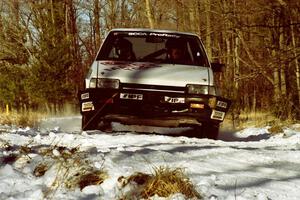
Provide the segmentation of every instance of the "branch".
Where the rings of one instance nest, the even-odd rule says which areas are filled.
[[[293,26],[299,26],[300,24],[300,22],[295,22],[287,24],[279,25],[275,25],[259,24],[253,24],[247,25],[249,24],[243,24],[240,22],[239,21],[240,27],[253,28],[258,28],[256,27],[265,28],[285,28]]]

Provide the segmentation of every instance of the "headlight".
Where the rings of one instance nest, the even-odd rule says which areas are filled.
[[[187,93],[190,94],[197,94],[212,95],[216,95],[216,90],[214,86],[200,85],[189,84],[185,87],[187,87]]]
[[[119,85],[120,81],[116,79],[99,78],[98,79],[94,78],[93,77],[90,81],[89,87],[91,88],[107,88],[118,89],[119,87]],[[97,87],[96,86],[97,83]]]

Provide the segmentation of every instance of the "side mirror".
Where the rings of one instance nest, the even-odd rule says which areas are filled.
[[[214,62],[212,63],[211,64],[211,65],[213,72],[223,72],[225,67],[225,64],[223,64],[218,62]]]

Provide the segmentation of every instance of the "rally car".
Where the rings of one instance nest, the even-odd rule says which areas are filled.
[[[196,34],[163,30],[141,29],[113,29],[107,35],[84,81],[84,89],[79,95],[82,118],[82,130],[107,130],[111,122],[118,122],[129,125],[140,125],[164,127],[192,127],[196,129],[195,135],[214,139],[218,138],[219,126],[230,106],[230,100],[220,96],[220,91],[216,86],[214,80],[214,71],[221,71],[222,64],[210,63],[200,38]]]

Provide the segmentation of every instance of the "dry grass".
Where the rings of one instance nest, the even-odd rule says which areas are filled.
[[[56,175],[55,179],[52,184],[44,194],[49,197],[54,194],[57,189],[62,186],[72,190],[76,188],[80,188],[81,190],[85,187],[89,185],[98,185],[102,183],[108,176],[107,172],[103,169],[96,169],[90,161],[86,158],[88,157],[85,152],[80,152],[78,148],[74,148],[70,149],[65,147],[59,146],[39,147],[41,148],[36,149],[32,147],[23,146],[12,147],[5,143],[5,149],[10,151],[11,153],[7,156],[0,158],[0,163],[5,164],[13,164],[24,155],[28,157],[32,161],[29,161],[34,163],[33,158],[29,157],[28,154],[33,152],[38,153],[43,157],[42,161],[37,163],[33,171],[33,175],[36,177],[43,177],[47,171],[52,170],[56,170]]]
[[[275,134],[283,133],[283,125],[277,124],[272,126],[268,129],[268,130],[270,134],[276,135]]]
[[[5,140],[1,141],[1,146],[4,150],[9,152],[9,155],[0,157],[0,164],[13,164],[19,161],[25,163],[21,159],[27,158],[26,164],[35,165],[33,172],[34,177],[39,177],[48,176],[47,172],[49,171],[50,176],[56,173],[56,174],[51,185],[46,188],[48,189],[44,191],[45,197],[51,199],[54,195],[58,188],[65,187],[71,190],[78,188],[82,189],[87,186],[92,185],[97,185],[102,184],[104,180],[108,178],[108,173],[101,167],[96,169],[94,165],[88,158],[88,152],[84,152],[80,151],[78,147],[73,148],[69,148],[62,146],[53,145],[47,146],[30,146],[30,144],[23,146],[18,146],[16,145],[12,146],[7,142]],[[33,158],[28,155],[31,153],[38,154],[43,158],[37,162],[33,156]]]
[[[47,164],[43,163],[39,163],[35,168],[33,172],[33,173],[36,177],[40,177],[43,176],[48,169],[49,167]]]
[[[102,170],[94,170],[85,174],[81,174],[81,176],[80,176],[77,184],[78,184],[81,190],[85,187],[91,185],[100,185],[108,176],[106,172]]]
[[[43,150],[44,155],[52,160],[51,163],[52,166],[56,166],[57,170],[57,175],[56,179],[53,183],[53,192],[57,188],[61,186],[65,186],[69,189],[74,189],[79,187],[81,190],[85,187],[89,185],[97,185],[101,184],[104,180],[108,178],[107,172],[103,169],[95,169],[92,164],[85,158],[89,157],[83,152],[79,152],[77,148],[69,149],[65,147],[54,147],[54,149]],[[56,152],[55,155],[53,155],[53,152]]]
[[[133,183],[138,186],[138,188],[134,188],[120,198],[124,200],[130,199],[133,195],[137,198],[142,198],[147,199],[151,197],[156,195],[160,197],[169,197],[169,196],[177,193],[181,193],[188,198],[193,198],[202,199],[201,195],[198,193],[189,179],[185,174],[183,169],[180,168],[172,169],[168,167],[159,167],[154,169],[154,174],[150,175],[142,173],[136,173],[127,178],[122,177],[118,180],[123,182],[122,188],[128,185]]]
[[[171,195],[169,194],[181,193],[185,195],[186,197],[191,198],[195,197],[200,198],[200,194],[197,192],[187,176],[184,174],[183,169],[178,168],[174,169],[159,167],[160,168],[155,168],[155,172],[153,177],[149,180],[145,186],[143,193],[143,196],[146,198],[150,197],[156,194],[162,197],[167,197]]]
[[[42,114],[33,112],[19,113],[14,112],[14,113],[7,114],[3,113],[0,113],[0,124],[11,125],[15,125],[21,127],[37,127],[40,121],[43,117],[43,115]]]
[[[260,112],[242,112],[238,117],[230,114],[227,115],[223,125],[224,128],[231,129],[240,130],[249,127],[258,127],[271,126],[275,126],[279,124],[280,126],[289,125],[295,123],[294,121],[290,120],[286,120],[284,121],[275,117],[272,113],[268,112],[262,112],[264,111]]]

